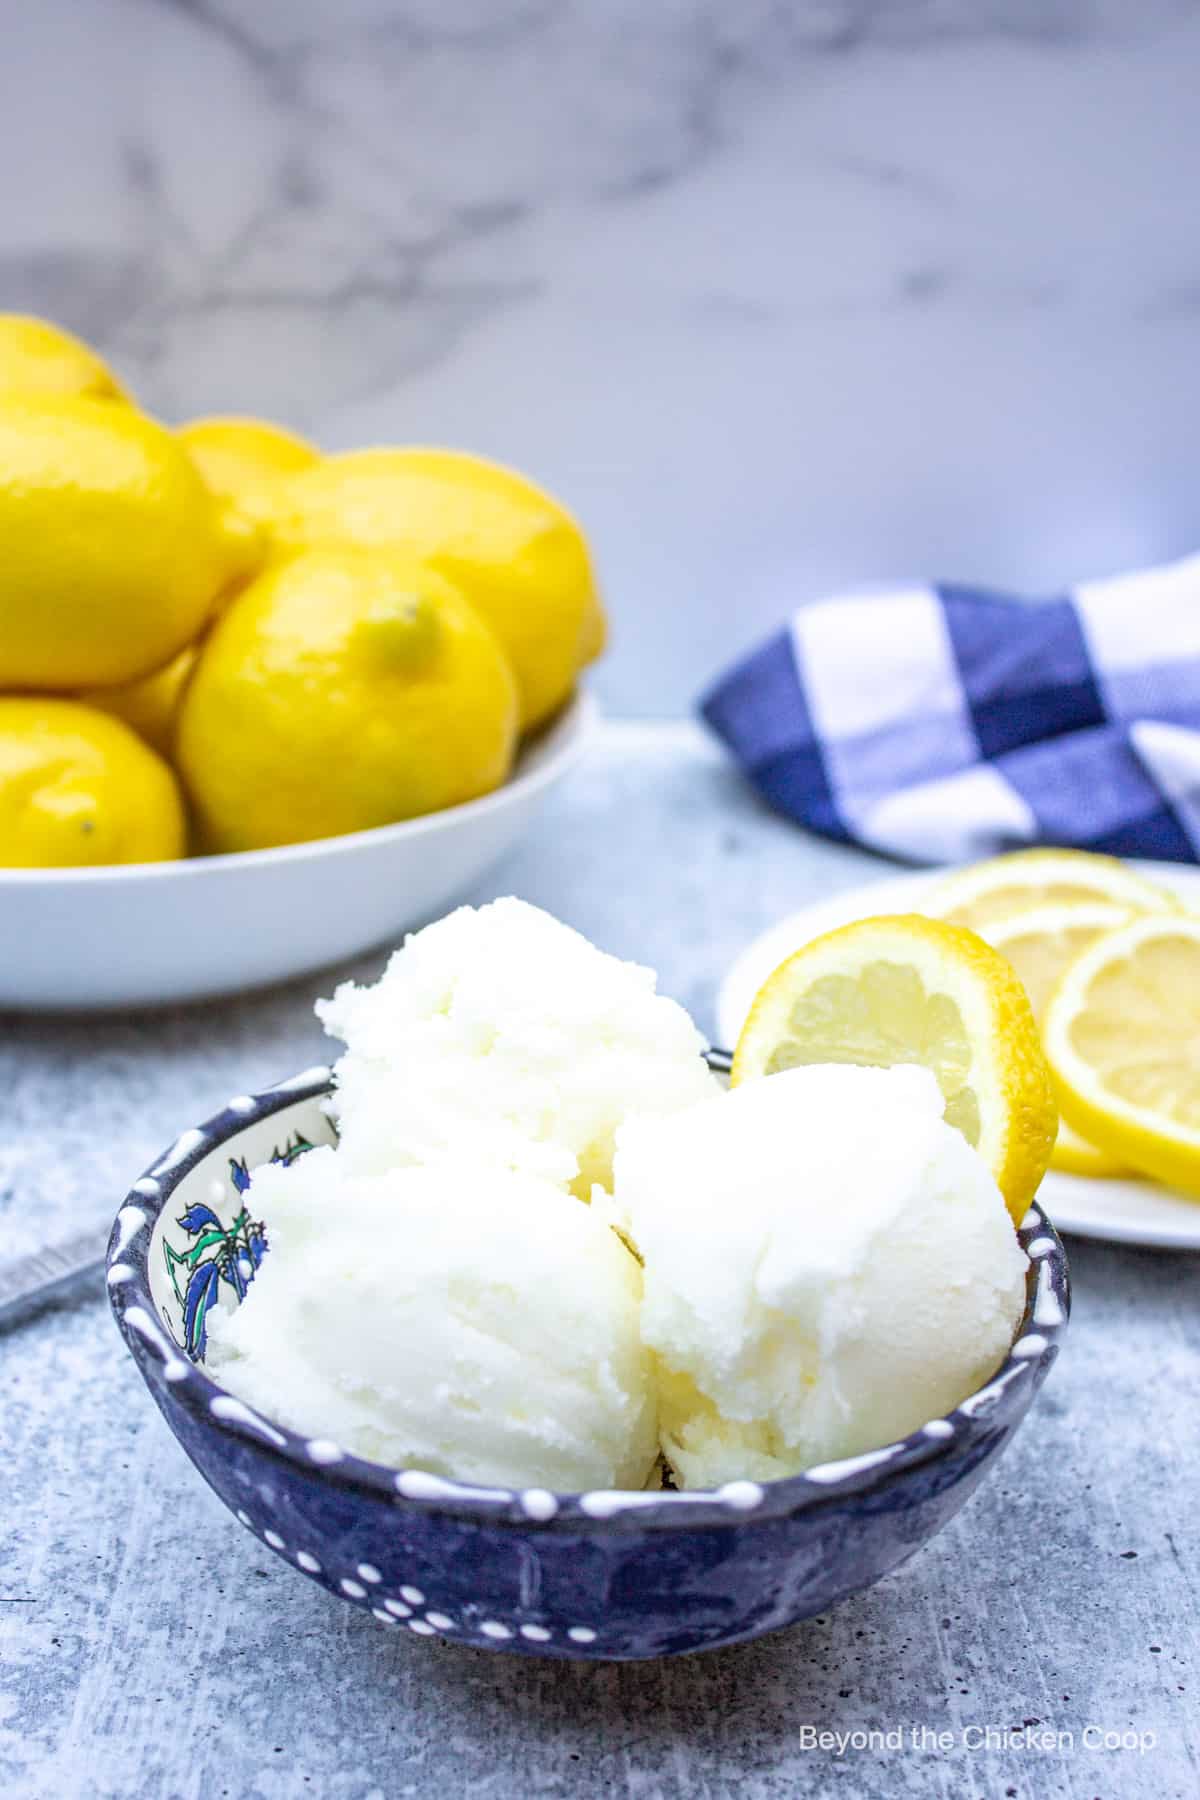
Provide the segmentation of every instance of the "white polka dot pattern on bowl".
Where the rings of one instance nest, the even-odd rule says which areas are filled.
[[[559,1509],[557,1497],[547,1489],[531,1488],[523,1492],[520,1497],[522,1509],[527,1517],[540,1522],[545,1522],[556,1516]]]
[[[550,1627],[537,1621],[506,1621],[491,1616],[473,1625],[432,1607],[422,1615],[414,1615],[414,1608],[405,1601],[386,1596],[380,1604],[372,1604],[369,1609],[375,1618],[388,1626],[404,1622],[415,1635],[425,1637],[448,1632],[464,1632],[468,1638],[473,1635],[497,1645],[519,1637],[529,1644],[544,1645],[554,1642],[556,1631]],[[591,1646],[599,1641],[600,1633],[591,1626],[579,1624],[568,1627],[563,1635],[574,1645],[582,1647]],[[355,1598],[372,1598],[353,1580],[344,1577],[339,1583],[340,1589]],[[421,1592],[409,1585],[399,1591],[410,1594]]]
[[[391,1626],[404,1622],[416,1636],[429,1637],[440,1633],[464,1630],[497,1645],[520,1637],[528,1643],[541,1645],[553,1642],[556,1634],[552,1628],[537,1621],[507,1621],[489,1616],[473,1626],[431,1606],[422,1616],[416,1616],[416,1609],[426,1606],[425,1591],[410,1583],[401,1584],[398,1591],[401,1598],[374,1595],[369,1591],[384,1582],[383,1572],[373,1563],[359,1562],[354,1574],[337,1577],[338,1590],[353,1601],[368,1602],[371,1614],[381,1623]],[[757,1503],[762,1491],[753,1482],[729,1483],[720,1496],[728,1505],[746,1507]],[[597,1643],[599,1635],[594,1628],[580,1624],[568,1627],[564,1635],[571,1643],[583,1647]],[[294,1551],[296,1565],[311,1575],[323,1574],[323,1564],[312,1551],[301,1549]],[[261,1537],[273,1550],[286,1551],[286,1540],[272,1528],[261,1528]],[[251,1531],[260,1532],[244,1509],[237,1509],[236,1517]],[[523,1503],[539,1490],[528,1490],[522,1497]]]

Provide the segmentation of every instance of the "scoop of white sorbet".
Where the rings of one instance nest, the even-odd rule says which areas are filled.
[[[635,1259],[597,1214],[543,1181],[503,1171],[473,1172],[462,1164],[400,1169],[378,1176],[354,1175],[339,1152],[320,1147],[291,1164],[254,1170],[253,1209],[267,1220],[270,1250],[238,1310],[210,1320],[209,1368],[236,1396],[300,1433],[331,1440],[372,1460],[472,1482],[564,1490],[645,1485],[658,1454],[651,1366],[637,1329],[642,1274]]]
[[[704,1040],[682,1007],[655,992],[654,972],[603,953],[578,933],[532,905],[508,897],[476,910],[465,906],[409,938],[373,987],[344,984],[316,1009],[328,1031],[348,1046],[335,1068],[335,1109],[346,1166],[366,1174],[465,1153],[477,1162],[524,1171],[588,1197],[594,1182],[610,1188],[615,1127],[633,1114],[666,1115],[717,1090],[702,1058]]]
[[[801,1067],[741,1086],[663,1121],[634,1123],[619,1133],[615,1203],[645,1262],[642,1336],[660,1364],[660,1424],[664,1451],[681,1486],[706,1487],[739,1478],[774,1479],[887,1444],[951,1408],[986,1380],[1006,1354],[1023,1307],[1026,1263],[999,1190],[980,1157],[944,1119],[936,1079],[922,1068]]]

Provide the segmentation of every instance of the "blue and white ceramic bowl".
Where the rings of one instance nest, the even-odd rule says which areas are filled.
[[[953,1412],[892,1445],[767,1486],[740,1480],[712,1492],[595,1492],[572,1495],[478,1487],[369,1463],[327,1440],[308,1440],[259,1415],[214,1382],[205,1371],[206,1318],[213,1307],[237,1304],[266,1250],[270,1221],[255,1218],[251,1172],[267,1160],[294,1157],[336,1135],[321,1105],[330,1088],[329,1070],[318,1067],[257,1095],[239,1096],[205,1125],[185,1131],[135,1185],[113,1224],[106,1275],[118,1326],[157,1404],[198,1469],[243,1524],[283,1559],[390,1627],[528,1655],[599,1659],[649,1658],[734,1644],[821,1612],[896,1568],[955,1514],[1016,1430],[1057,1354],[1069,1310],[1068,1270],[1061,1242],[1036,1204],[1019,1229],[1030,1263],[1026,1308],[1010,1355],[988,1383]]]

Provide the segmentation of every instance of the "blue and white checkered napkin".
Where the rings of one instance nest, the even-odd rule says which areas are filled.
[[[1028,604],[986,591],[941,585],[851,593],[803,607],[784,629],[721,678],[701,702],[702,713],[770,803],[816,831],[914,861],[962,860],[1031,844],[1052,844],[1181,861],[1200,861],[1200,555],[1165,566],[1077,587],[1065,597]]]

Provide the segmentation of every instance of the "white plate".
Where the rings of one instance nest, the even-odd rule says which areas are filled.
[[[1050,1171],[1044,1179],[1038,1196],[1058,1229],[1080,1235],[1159,1247],[1200,1249],[1200,1204],[1159,1185],[1137,1179],[1097,1180]],[[731,1048],[736,1042],[753,997],[764,980],[784,958],[822,932],[872,914],[920,910],[924,896],[947,872],[942,870],[904,875],[866,884],[791,915],[753,941],[734,962],[723,981],[716,1006],[720,1041]],[[1129,866],[1172,889],[1184,903],[1200,912],[1200,869],[1182,864],[1130,860]]]
[[[0,870],[0,1007],[34,1010],[91,1010],[193,1000],[278,982],[350,957],[438,914],[523,836],[549,791],[573,764],[596,720],[595,703],[582,692],[562,715],[522,753],[512,778],[500,789],[476,801],[397,825],[275,849],[157,864],[58,871]]]

